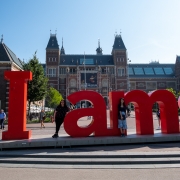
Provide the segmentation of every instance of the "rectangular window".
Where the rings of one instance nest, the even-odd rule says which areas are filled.
[[[114,74],[114,68],[109,68],[109,72],[112,74]]]
[[[144,73],[142,68],[134,68],[135,75],[144,75]]]
[[[154,68],[155,74],[158,75],[164,75],[163,69],[161,68]]]
[[[89,65],[94,64],[94,60],[92,59],[80,59],[80,64],[84,64],[85,62],[85,65]]]
[[[59,73],[62,74],[66,74],[66,68],[60,68],[60,69]]]
[[[118,76],[124,76],[125,75],[125,71],[124,68],[118,68]]]
[[[154,75],[154,72],[152,68],[144,68],[144,71],[146,75]]]
[[[60,83],[62,84],[66,83],[65,80],[65,78],[60,78]]]
[[[72,74],[76,74],[76,68],[70,68],[69,73]]]
[[[106,74],[106,68],[101,68],[101,72],[102,74]]]
[[[163,68],[165,72],[166,75],[170,75],[174,73],[173,72],[172,68],[168,67],[167,68]]]
[[[128,71],[129,75],[134,75],[133,68],[128,68]]]
[[[66,88],[64,86],[60,86],[60,89],[63,90]]]
[[[49,68],[48,71],[48,77],[56,77],[56,69],[54,68]]]

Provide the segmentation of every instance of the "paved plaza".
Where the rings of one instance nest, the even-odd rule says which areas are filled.
[[[27,129],[31,129],[32,131],[32,137],[35,138],[51,137],[54,134],[55,130],[55,123],[45,123],[45,128],[40,129],[40,123],[36,123],[34,124],[27,124]],[[135,125],[135,115],[134,111],[132,111],[130,117],[127,118],[128,134],[134,133],[135,131],[136,126]],[[91,120],[90,119],[89,121],[87,117],[82,117],[84,118],[79,119],[78,124],[80,127],[84,127],[89,125],[91,122]],[[160,132],[160,130],[156,130],[158,126],[158,121],[156,116],[154,112],[153,114],[153,118],[154,128],[155,132]],[[62,124],[59,134],[60,135],[66,135],[68,136],[65,131]],[[109,110],[107,110],[107,124],[109,125],[110,120],[109,117]],[[2,133],[0,133],[0,140],[2,137]],[[6,131],[7,127],[7,125],[5,128]]]
[[[107,151],[118,151],[125,152],[123,151],[130,152],[137,152],[141,151],[142,152],[161,151],[170,151],[168,150],[175,151],[179,151],[180,146],[179,143],[168,143],[148,144],[136,144],[116,145],[118,144],[103,146],[105,145],[90,146],[72,147],[68,150],[71,151],[82,149],[81,150],[86,152],[87,150],[98,151],[106,150]],[[45,128],[40,129],[40,123],[35,123],[37,124],[27,124],[27,129],[31,129],[32,131],[32,139],[39,139],[43,141],[44,140],[48,139],[53,140],[52,135],[54,134],[55,130],[55,123],[45,123]],[[135,115],[133,111],[132,110],[130,117],[127,118],[128,132],[127,130],[129,137],[131,133],[135,133]],[[87,117],[83,117],[78,121],[78,125],[82,127],[86,126],[90,124],[91,120],[87,120]],[[153,114],[154,126],[154,130],[155,134],[161,134],[161,130],[156,130],[158,126],[158,121],[155,113]],[[58,139],[62,140],[61,139],[61,136],[66,137],[70,137],[66,133],[62,124],[62,126],[59,133],[60,137]],[[109,111],[107,111],[107,120],[109,124]],[[8,129],[6,125],[5,130]],[[2,133],[0,133],[0,136],[2,136]],[[0,141],[0,143],[2,142],[4,141]]]
[[[11,180],[9,179],[18,180],[24,177],[28,180],[33,178],[34,180],[49,179],[55,180],[58,179],[96,179],[100,180],[119,179],[137,180],[142,179],[166,180],[170,179],[174,180],[179,179],[180,171],[179,173],[180,161],[180,143],[175,142],[173,143],[127,144],[102,145],[88,146],[81,146],[49,148],[19,149],[6,150],[0,151],[0,173],[2,179]],[[27,129],[32,129],[32,139],[45,139],[49,138],[53,140],[52,136],[55,130],[55,123],[45,123],[45,128],[40,129],[40,123],[34,124],[27,124]],[[127,118],[128,130],[128,136],[135,132],[135,116],[133,111],[130,117]],[[84,117],[79,120],[78,125],[83,127],[88,125],[92,121],[87,119],[87,117]],[[153,113],[154,127],[155,134],[162,132],[156,129],[158,126],[157,118]],[[59,135],[61,135],[58,139],[62,139],[61,136],[67,136],[68,137],[62,125]],[[107,118],[109,123],[109,113],[107,110]]]

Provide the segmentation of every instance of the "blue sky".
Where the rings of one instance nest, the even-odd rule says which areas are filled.
[[[45,63],[45,51],[50,35],[50,29],[53,34],[57,28],[57,36],[60,47],[61,47],[61,39],[64,38],[64,46],[66,54],[83,54],[85,50],[85,54],[95,54],[99,39],[103,50],[103,54],[110,54],[114,40],[114,36],[115,32],[120,33],[120,31],[128,53],[128,58],[131,59],[132,63],[148,63],[153,60],[159,61],[161,63],[175,63],[176,55],[180,55],[180,10],[180,0],[0,0],[0,35],[3,34],[4,38],[4,42],[20,59],[29,60],[36,50],[40,62]]]

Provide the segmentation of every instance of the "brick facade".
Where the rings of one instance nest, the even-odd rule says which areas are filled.
[[[126,91],[130,90],[139,89],[148,92],[157,89],[161,89],[172,88],[179,91],[180,87],[180,61],[177,57],[176,64],[160,64],[156,62],[148,64],[130,64],[127,56],[127,52],[121,37],[120,35],[116,36],[115,39],[111,55],[104,55],[100,52],[95,55],[71,55],[65,54],[63,46],[60,50],[58,45],[55,49],[51,45],[51,36],[55,39],[52,42],[56,41],[57,43],[56,35],[51,35],[46,49],[46,74],[49,79],[49,84],[55,88],[66,98],[70,94],[77,91],[86,89],[89,90],[93,90],[99,92],[106,100],[109,92],[119,90]],[[97,82],[97,86],[88,86],[88,82],[85,89],[84,83],[86,83],[82,81],[83,77],[90,75],[95,76]],[[139,67],[143,74],[137,73]],[[83,62],[87,61],[87,64],[83,65]],[[133,73],[129,73],[130,69],[132,69]],[[99,42],[99,49],[102,50]],[[149,70],[153,72],[145,72]],[[52,69],[55,71],[52,74]],[[172,72],[167,72],[172,70]],[[60,51],[63,50],[63,53]]]

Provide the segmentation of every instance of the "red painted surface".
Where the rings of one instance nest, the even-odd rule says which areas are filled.
[[[151,101],[151,105],[155,102],[157,102],[159,105],[160,109],[160,113],[161,125],[162,133],[171,134],[175,133],[179,133],[179,124],[178,109],[176,100],[173,94],[170,92],[166,90],[157,90],[150,93],[149,94]]]
[[[152,115],[152,107],[155,102],[159,103],[160,110],[162,133],[172,134],[175,133],[179,133],[179,128],[178,109],[176,100],[173,94],[166,90],[157,90],[152,92],[148,94],[143,91],[139,90],[135,90],[125,93],[123,91],[109,92],[110,114],[110,128],[107,127],[106,106],[105,102],[102,96],[98,93],[94,91],[80,91],[72,94],[68,96],[68,100],[73,104],[83,100],[87,100],[95,107],[89,108],[77,109],[69,112],[65,118],[64,125],[64,129],[70,136],[75,137],[85,137],[94,134],[94,136],[119,136],[120,132],[118,128],[118,105],[120,98],[124,97],[126,105],[130,102],[134,104],[135,110],[136,133],[140,135],[154,134],[153,120]],[[14,71],[6,71],[4,75],[6,79],[10,81],[9,93],[8,126],[8,131],[2,132],[2,140],[29,139],[31,135],[31,131],[26,131],[26,120],[27,86],[27,80],[32,80],[32,73],[26,71],[22,72]],[[86,116],[93,116],[92,122],[86,127],[79,127],[77,122],[80,118]],[[180,105],[180,98],[177,103]]]
[[[65,119],[64,126],[65,129],[68,134],[73,137],[84,137],[88,136],[94,132],[94,136],[116,136],[121,134],[118,128],[118,121],[117,123],[118,115],[118,109],[117,109],[120,98],[124,97],[126,105],[130,102],[134,104],[135,110],[136,133],[140,135],[147,135],[154,134],[153,118],[152,113],[152,108],[154,103],[156,102],[160,105],[161,119],[162,133],[172,134],[173,133],[179,133],[179,125],[177,104],[176,100],[172,93],[166,90],[157,90],[152,92],[148,94],[143,91],[139,90],[134,90],[126,93],[125,95],[123,91],[109,92],[110,112],[110,128],[107,128],[106,114],[105,105],[104,101],[101,95],[93,91],[81,91],[71,94],[68,98],[71,103],[74,104],[82,100],[87,100],[91,102],[94,106],[94,108],[86,108],[73,110],[72,112],[69,112]],[[89,126],[82,128],[77,125],[77,120],[84,116],[94,116],[94,120]]]
[[[153,124],[152,113],[152,106],[150,102],[150,98],[149,98],[148,94],[143,91],[139,90],[132,90],[134,91],[127,92],[125,96],[125,99],[126,103],[132,102],[134,105],[135,110],[135,114],[136,118],[135,117],[136,125],[136,133],[140,135],[154,134]]]
[[[83,100],[88,100],[95,107],[91,108],[75,109],[67,114],[64,121],[64,128],[65,130],[70,136],[75,137],[85,137],[91,135],[89,134],[94,134],[94,136],[105,136],[108,134],[107,125],[106,109],[106,105],[104,100],[102,96],[98,93],[94,91],[79,91],[68,96],[68,100],[73,104],[75,104],[80,101]],[[79,127],[77,124],[78,119],[85,116],[93,116],[93,120],[94,119],[90,125],[86,127]]]
[[[9,90],[9,98],[8,117],[8,130],[3,132],[2,133],[2,140],[12,140],[25,139],[29,139],[31,136],[31,131],[27,131],[26,128],[26,117],[27,97],[27,80],[32,80],[32,73],[28,71],[7,71],[4,73],[5,79],[10,81]]]

